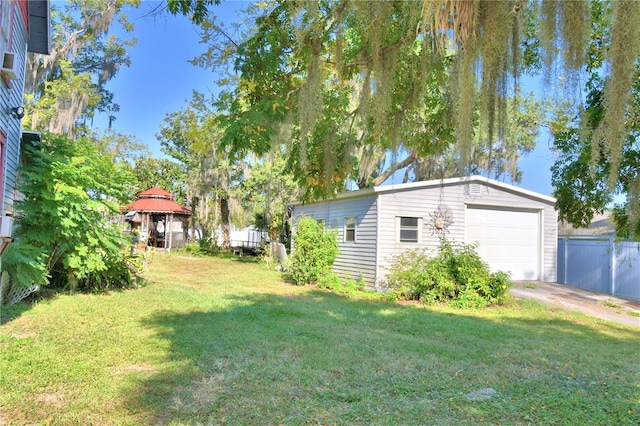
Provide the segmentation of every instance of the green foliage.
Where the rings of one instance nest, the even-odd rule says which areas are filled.
[[[252,166],[250,173],[237,189],[236,192],[243,206],[247,212],[253,212],[254,223],[258,229],[268,231],[271,241],[280,241],[287,245],[287,238],[285,226],[286,203],[294,201],[298,192],[297,187],[283,157],[271,159],[266,158]]]
[[[246,8],[246,21],[254,23],[250,30],[237,26],[226,26],[206,13],[213,0],[184,1],[174,0],[168,4],[171,12],[190,14],[202,27],[207,51],[192,62],[225,75],[219,83],[223,89],[216,103],[225,132],[221,140],[239,158],[270,153],[276,143],[285,145],[290,170],[303,191],[303,199],[324,198],[344,189],[347,180],[364,187],[380,184],[398,169],[412,167],[405,176],[417,179],[432,178],[444,162],[448,176],[469,173],[521,180],[518,158],[533,149],[544,111],[536,101],[523,99],[519,79],[524,73],[541,74],[550,94],[573,92],[578,99],[585,90],[580,84],[585,61],[599,60],[599,72],[608,82],[602,93],[607,104],[598,133],[611,154],[611,173],[616,171],[623,141],[626,112],[633,102],[628,95],[634,80],[633,65],[638,60],[640,9],[638,2],[586,1],[499,1],[481,2],[424,0],[420,2],[296,2],[278,1],[253,3]],[[550,85],[563,80],[566,91]]]
[[[26,286],[51,284],[56,286],[90,290],[127,287],[135,284],[135,270],[131,259],[121,251],[128,245],[118,226],[109,224],[108,217],[120,215],[119,204],[127,195],[129,182],[131,177],[99,150],[93,142],[84,137],[74,142],[61,135],[45,135],[44,142],[24,145],[23,162],[19,170],[19,190],[24,198],[15,203],[19,213],[16,219],[15,241],[3,256],[3,267],[18,285]]]
[[[500,304],[505,301],[508,289],[511,284],[508,274],[502,272],[490,273],[488,266],[477,254],[473,245],[463,244],[454,244],[442,238],[439,255],[432,257],[427,250],[421,249],[409,251],[395,257],[389,273],[387,286],[390,291],[389,299],[418,300],[430,304],[442,302],[454,307],[465,308],[478,308],[493,304]]]
[[[66,134],[70,138],[87,131],[87,125],[97,113],[107,113],[112,120],[119,109],[113,94],[106,88],[107,82],[116,76],[122,66],[128,66],[132,63],[128,51],[135,46],[137,39],[128,37],[134,27],[128,20],[125,10],[140,6],[140,0],[95,1],[72,0],[64,2],[51,2],[52,54],[47,56],[35,54],[27,55],[25,74],[25,120],[32,129]],[[118,35],[109,34],[114,27],[118,27]]]
[[[195,23],[201,23],[208,15],[208,7],[211,5],[216,5],[220,4],[220,0],[167,0],[167,8],[171,14],[181,14],[190,16]]]
[[[362,290],[364,286],[363,280],[358,280],[350,279],[342,280],[335,272],[329,272],[319,278],[316,283],[318,287],[328,289],[338,293],[344,293],[348,294],[356,292]]]
[[[218,254],[220,251],[220,247],[218,247],[218,243],[216,238],[208,236],[204,236],[197,241],[198,252],[209,255],[214,254]]]
[[[158,186],[173,194],[176,198],[177,202],[184,205],[187,201],[187,178],[184,167],[176,162],[166,158],[159,159],[151,157],[150,155],[138,155],[133,158],[133,164],[130,169],[135,178],[135,193],[140,192]]]
[[[293,240],[294,242],[293,253],[290,259],[290,275],[293,281],[300,286],[317,282],[320,278],[330,273],[332,265],[339,253],[336,235],[329,231],[325,230],[322,224],[310,217],[302,217],[298,222]]]
[[[233,197],[233,191],[242,181],[247,173],[245,161],[233,158],[220,143],[222,129],[219,124],[216,114],[212,113],[206,104],[203,95],[195,93],[187,108],[166,115],[164,125],[157,136],[161,143],[163,152],[174,159],[184,171],[185,185],[184,191],[193,212],[192,227],[204,238],[208,238],[218,226],[222,227],[223,246],[228,247],[230,243],[230,228],[232,216],[236,213],[238,204]]]
[[[640,139],[640,63],[636,58],[629,71],[633,76],[631,85],[624,95],[618,93],[617,98],[628,98],[626,109],[611,116],[612,99],[607,97],[608,91],[619,92],[625,78],[616,80],[602,72],[606,64],[606,57],[613,34],[612,13],[603,2],[593,1],[592,6],[592,38],[589,42],[586,63],[587,79],[585,87],[586,101],[583,107],[578,110],[566,107],[559,111],[551,126],[558,155],[552,168],[552,182],[559,212],[559,218],[576,227],[587,227],[596,213],[600,213],[609,208],[614,195],[624,195],[627,200],[615,207],[613,216],[618,237],[640,239]],[[610,131],[617,133],[611,137],[603,137]]]

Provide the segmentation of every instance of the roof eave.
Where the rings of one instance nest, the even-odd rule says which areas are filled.
[[[466,176],[468,177],[450,178],[416,182],[379,186],[353,191],[345,192],[337,195],[333,198],[309,203],[312,204],[329,201],[344,199],[356,198],[375,194],[433,187],[438,186],[465,183],[481,183],[496,187],[513,192],[548,203],[555,204],[557,199],[552,197],[512,185],[497,181],[483,176]],[[286,205],[291,206],[297,206],[306,204],[300,201],[295,201]]]

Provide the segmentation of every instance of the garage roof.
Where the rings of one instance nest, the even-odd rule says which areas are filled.
[[[334,199],[345,199],[354,198],[371,195],[379,193],[398,192],[408,190],[436,187],[444,185],[467,184],[483,184],[495,187],[545,202],[555,204],[556,198],[552,197],[532,191],[481,176],[471,176],[467,177],[451,178],[425,181],[421,181],[392,185],[386,185],[346,192],[337,195]],[[297,201],[289,204],[292,205],[300,205],[304,203]]]

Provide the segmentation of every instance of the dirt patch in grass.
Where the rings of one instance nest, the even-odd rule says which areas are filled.
[[[129,372],[150,372],[157,371],[157,368],[153,367],[154,366],[149,366],[137,364],[133,364],[124,368],[123,370]]]
[[[34,399],[40,404],[55,408],[60,408],[66,405],[65,397],[60,391],[55,393],[41,393],[34,396]]]

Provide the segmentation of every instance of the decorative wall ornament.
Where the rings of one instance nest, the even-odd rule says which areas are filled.
[[[430,228],[432,235],[444,236],[444,234],[449,233],[448,227],[454,223],[452,219],[452,213],[446,205],[440,205],[434,212],[429,214],[432,219],[428,226]]]

